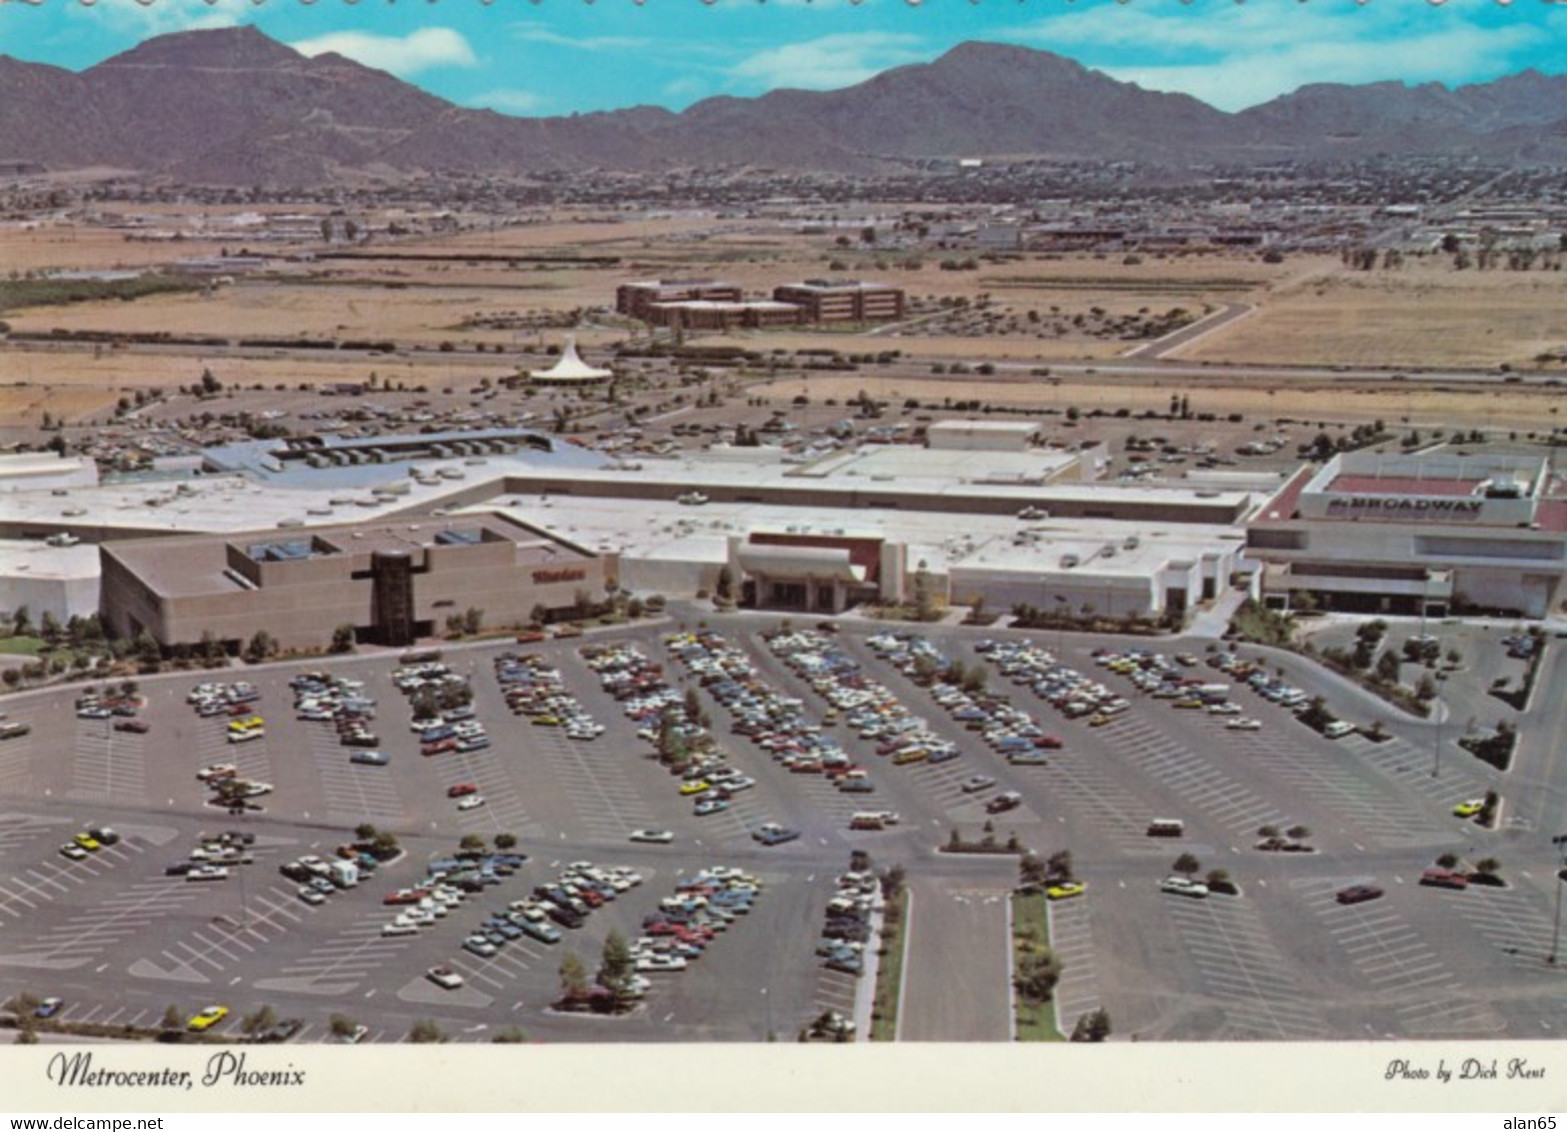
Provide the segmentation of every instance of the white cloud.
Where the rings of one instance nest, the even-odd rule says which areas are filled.
[[[294,42],[289,45],[309,57],[334,52],[366,65],[403,77],[440,67],[478,67],[479,61],[465,37],[450,28],[423,28],[402,37],[378,35],[356,31],[336,32]]]
[[[750,88],[770,89],[783,88],[832,89],[850,86],[863,81],[888,68],[908,63],[924,61],[928,54],[920,37],[911,34],[882,32],[837,34],[761,50],[727,69],[730,77]]]
[[[549,102],[548,98],[531,91],[519,89],[496,89],[479,94],[466,100],[466,105],[477,108],[491,109],[505,114],[516,115],[537,115]]]
[[[516,39],[573,49],[592,51],[617,50],[636,50],[654,46],[653,41],[644,38],[631,36],[569,36],[527,23],[518,22],[510,25],[510,29]]]
[[[92,18],[101,19],[115,29],[133,35],[139,40],[176,32],[231,27],[242,23],[252,7],[241,0],[220,0],[210,5],[200,0],[158,0],[145,4],[132,0],[101,0],[90,8],[81,9],[82,13]]]
[[[1329,8],[1321,3],[1288,7],[1255,4],[1218,9],[1159,11],[1112,5],[1047,18],[1011,32],[1005,38],[1061,52],[1122,80],[1161,90],[1186,92],[1225,110],[1240,110],[1314,82],[1363,83],[1393,79],[1455,83],[1509,72],[1509,57],[1554,37],[1541,23],[1480,25],[1453,8],[1385,4]]]

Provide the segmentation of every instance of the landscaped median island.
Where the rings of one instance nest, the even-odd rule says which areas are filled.
[[[1063,1037],[1056,1028],[1052,1007],[1053,991],[1061,975],[1062,965],[1049,946],[1049,928],[1044,891],[1016,892],[1012,897],[1013,988],[1016,1006],[1016,1041],[1062,1041]]]
[[[908,913],[908,892],[899,869],[895,876],[889,874],[883,885],[883,904],[876,987],[873,1002],[870,1041],[892,1041],[896,1039],[907,935]]]

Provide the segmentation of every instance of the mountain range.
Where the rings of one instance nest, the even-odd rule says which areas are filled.
[[[890,69],[856,85],[833,91],[776,90],[756,98],[715,97],[676,113],[651,106],[563,117],[520,118],[457,106],[387,74],[333,53],[308,58],[250,26],[161,35],[79,73],[0,56],[0,163],[33,162],[55,171],[96,167],[132,170],[194,184],[300,186],[436,172],[508,175],[592,169],[654,170],[701,166],[764,166],[780,170],[873,173],[917,160],[983,157],[1138,160],[1171,166],[1385,155],[1469,155],[1518,164],[1567,162],[1567,78],[1533,71],[1452,90],[1439,84],[1312,85],[1238,113],[1225,113],[1186,95],[1148,91],[1046,51],[984,42],[963,43],[931,62]]]

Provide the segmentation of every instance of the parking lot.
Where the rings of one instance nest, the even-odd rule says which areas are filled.
[[[953,830],[976,835],[985,824],[1044,855],[1068,848],[1088,893],[1050,906],[1053,941],[1067,965],[1057,994],[1062,1025],[1104,1006],[1119,1032],[1149,1038],[1289,1040],[1349,1037],[1545,1036],[1540,1005],[1565,996],[1545,958],[1553,925],[1552,857],[1528,828],[1483,829],[1450,811],[1499,780],[1456,747],[1433,777],[1427,724],[1392,725],[1389,740],[1322,738],[1280,706],[1202,666],[1191,680],[1233,684],[1226,699],[1257,728],[1231,728],[1227,714],[1178,707],[1101,664],[1104,639],[928,627],[889,640],[887,626],[846,620],[829,631],[792,627],[796,642],[779,648],[780,618],[708,616],[714,637],[695,658],[723,657],[719,675],[675,654],[668,623],[588,638],[634,648],[675,697],[705,715],[721,775],[699,789],[661,764],[648,728],[601,682],[579,640],[448,648],[444,666],[472,691],[471,717],[490,745],[423,755],[393,654],[270,666],[230,674],[254,684],[264,735],[234,743],[230,714],[202,716],[187,702],[196,674],[143,680],[145,733],[74,714],[71,690],[14,698],[7,713],[33,730],[0,744],[0,783],[11,802],[0,818],[0,986],[67,998],[67,1020],[127,1022],[213,1001],[244,1014],[264,1004],[305,1024],[297,1040],[326,1040],[332,1014],[366,1025],[368,1040],[398,1040],[427,1016],[458,1040],[485,1040],[511,1025],[553,1040],[783,1040],[824,1010],[853,1011],[858,982],[814,957],[820,911],[852,848],[869,852],[876,868],[902,863],[915,886],[904,1037],[1005,1041],[1009,1022],[1002,902],[988,903],[1008,882],[971,879],[972,862],[940,852]],[[761,898],[686,970],[654,973],[642,1008],[617,1020],[550,1013],[567,949],[592,970],[612,929],[633,938],[660,893],[711,864],[740,864],[764,879]],[[519,937],[482,956],[461,947],[484,920],[579,858],[632,866],[646,879],[553,944]],[[414,934],[386,935],[388,892],[419,882],[426,861],[452,852],[465,835],[515,837],[523,868]],[[405,852],[351,887],[307,903],[278,867],[307,853],[330,859],[363,822],[395,835]],[[323,668],[361,684],[381,760],[355,762],[330,720],[295,718],[291,678]],[[505,652],[542,658],[584,724],[514,713],[492,661]],[[214,830],[246,830],[249,861],[204,884],[165,871]],[[1446,892],[1419,885],[1420,873],[1441,853],[1500,858],[1508,887]],[[1181,852],[1232,875],[1242,895],[1190,899],[1157,891]],[[238,780],[268,786],[234,817],[196,773],[230,763]],[[1077,716],[1041,688],[1098,686],[1125,707]],[[1373,709],[1294,662],[1289,678],[1359,719]],[[112,823],[120,838],[72,860],[60,848],[84,829]],[[1256,849],[1261,827],[1307,829],[1305,853]],[[1356,882],[1381,885],[1384,898],[1345,908],[1334,894]],[[998,956],[951,971],[950,955],[983,945]],[[450,966],[463,985],[447,990],[425,977],[432,965]],[[1148,837],[1153,818],[1180,819],[1180,839]],[[799,837],[768,846],[754,836],[769,822]],[[669,844],[633,843],[633,830],[669,830]],[[929,669],[957,663],[965,691]],[[1022,800],[1004,813],[986,811],[1006,791]],[[866,812],[891,814],[890,824],[860,829]],[[483,802],[459,809],[456,785]],[[989,863],[1015,877],[1012,857]]]

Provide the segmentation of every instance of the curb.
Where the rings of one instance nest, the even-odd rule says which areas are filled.
[[[904,1004],[909,967],[909,940],[911,935],[913,907],[914,903],[912,889],[906,885],[904,889],[905,906],[901,945],[903,949],[903,959],[901,967],[897,1001],[898,1005],[898,1020],[894,1030],[893,1042],[901,1041],[901,1031],[906,1014],[904,1008]]]

